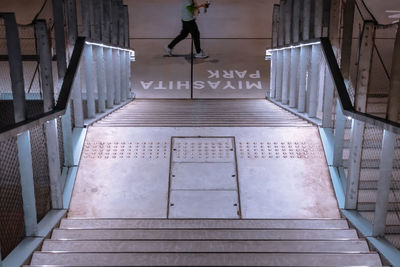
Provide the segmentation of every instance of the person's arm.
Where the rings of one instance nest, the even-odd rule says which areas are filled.
[[[189,11],[190,12],[193,14],[195,14],[199,13],[201,7],[206,8],[208,7],[208,4],[206,3],[198,5],[194,0],[193,4],[186,7]]]

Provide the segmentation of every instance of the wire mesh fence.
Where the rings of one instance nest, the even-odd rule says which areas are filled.
[[[0,142],[0,204],[0,244],[2,257],[5,258],[18,244],[25,237],[25,230],[24,215],[22,197],[22,193],[19,170],[17,143],[17,138],[13,137],[6,141]]]
[[[31,145],[33,174],[35,191],[36,206],[37,214],[37,218],[38,222],[44,217],[51,207],[50,183],[49,174],[49,170],[47,152],[47,148],[44,127],[45,126],[41,125],[30,130]]]

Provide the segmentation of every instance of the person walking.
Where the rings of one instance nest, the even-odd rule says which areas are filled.
[[[193,39],[195,47],[196,52],[194,55],[195,58],[206,58],[209,56],[201,49],[200,40],[200,33],[196,21],[196,17],[200,12],[200,8],[203,7],[205,12],[209,5],[208,2],[204,4],[198,5],[195,0],[182,0],[181,18],[182,22],[182,29],[179,35],[169,44],[165,47],[165,51],[168,56],[173,56],[172,51],[175,46],[181,41],[185,39],[188,35],[190,33]]]

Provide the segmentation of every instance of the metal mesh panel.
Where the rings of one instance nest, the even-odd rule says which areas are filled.
[[[390,221],[388,217],[389,224],[390,222],[390,227],[386,227],[386,234],[400,234],[400,137],[398,134],[395,147],[395,154],[393,164],[392,179],[391,192],[393,199],[396,203],[396,205],[393,205],[393,211],[387,215],[390,216]],[[395,245],[400,249],[400,243]],[[399,238],[400,241],[400,235]]]
[[[61,173],[64,165],[64,152],[63,137],[62,122],[61,118],[58,118],[57,120],[58,138],[59,148],[60,166],[60,171]]]
[[[6,141],[0,142],[0,237],[1,253],[3,258],[9,254],[25,236],[25,228],[20,177],[19,170],[17,145],[16,140],[18,138],[14,137]]]
[[[50,209],[51,205],[50,184],[48,167],[47,148],[44,129],[44,126],[41,125],[30,130],[31,143],[32,155],[32,162],[34,179],[35,193],[36,204],[38,223]]]

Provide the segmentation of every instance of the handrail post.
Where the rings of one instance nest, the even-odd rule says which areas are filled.
[[[10,72],[13,97],[14,113],[14,117],[15,123],[16,123],[26,120],[26,109],[24,85],[22,61],[21,51],[17,25],[14,13],[2,13],[0,16],[3,18],[6,30],[7,46],[9,58]],[[26,236],[34,236],[37,230],[37,221],[36,204],[34,186],[31,148],[29,131],[26,131],[17,136],[18,157],[21,182],[24,216],[25,228]]]
[[[278,52],[277,51],[273,51],[271,56],[270,77],[270,92],[269,97],[274,98],[276,97],[276,90],[277,68],[277,56]],[[279,5],[274,4],[273,9],[273,15],[272,34],[271,47],[275,49],[278,45],[278,36],[279,14],[279,9],[280,9]]]
[[[326,65],[325,63],[324,70],[324,76],[325,74],[324,80],[323,101],[323,111],[322,124],[322,128],[332,128],[333,126],[333,119],[332,121],[334,98],[335,88],[334,83],[330,74],[327,63]]]
[[[43,98],[44,112],[50,112],[55,106],[51,56],[47,33],[47,26],[45,20],[39,20],[35,22],[35,35],[37,43],[37,48],[39,52],[41,76],[41,85],[43,93]],[[53,119],[45,124],[45,128],[47,148],[49,173],[51,194],[52,209],[62,209],[63,207],[62,189],[60,177],[61,176],[60,169],[59,145],[58,140],[57,119]]]
[[[369,85],[369,79],[372,60],[372,56],[375,32],[375,26],[373,22],[366,22],[364,25],[361,41],[361,45],[358,66],[358,78],[355,97],[355,110],[365,113],[367,105],[367,97]],[[360,174],[364,130],[365,128],[365,123],[357,120],[353,120],[351,131],[349,165],[349,171],[346,190],[346,198],[345,209],[357,209],[358,189]]]
[[[321,58],[322,58],[320,44],[313,44],[311,50],[311,66],[310,79],[310,83],[308,83],[307,92],[307,112],[309,117],[312,118],[316,117],[317,113],[318,106],[320,74]]]
[[[341,65],[340,66],[342,74],[345,80],[350,80],[350,67],[351,53],[353,33],[354,14],[355,6],[355,0],[347,0],[345,6],[343,24],[344,25],[342,37],[341,56],[340,55],[341,61]]]
[[[291,57],[291,53],[290,49],[285,49],[283,52],[283,62],[282,85],[282,97],[281,104],[288,104],[289,100],[290,73]],[[292,4],[292,0],[286,0],[283,7],[284,11],[283,10],[284,16],[284,43],[287,45],[291,43],[291,34]]]
[[[336,108],[335,129],[334,142],[333,157],[333,161],[332,165],[335,167],[339,167],[342,166],[343,158],[343,151],[344,141],[345,129],[346,119],[342,111],[342,108],[340,103],[340,99],[337,99],[336,104]]]
[[[64,6],[62,0],[53,0],[52,2],[53,8],[54,30],[56,45],[57,64],[58,78],[57,90],[60,90],[63,81],[67,70],[66,51],[64,29]],[[66,112],[61,118],[63,137],[64,161],[65,166],[73,166],[73,150],[71,141],[72,139],[72,134],[71,117],[70,108],[67,108]]]
[[[98,97],[98,112],[101,113],[105,112],[106,108],[105,100],[106,98],[105,77],[104,64],[104,57],[103,48],[98,46],[93,46],[95,56],[97,80],[96,81],[97,85]],[[94,26],[92,38],[96,41],[100,41],[102,38],[102,32],[103,10],[103,5],[102,1],[91,1],[93,13]]]
[[[84,128],[84,118],[83,111],[82,94],[80,84],[80,78],[81,80],[80,73],[79,68],[78,69],[74,81],[72,89],[72,96],[74,112],[74,119],[75,127],[80,128]],[[77,19],[76,0],[67,0],[67,6],[68,28],[68,38],[70,47],[69,48],[69,54],[71,58],[74,45],[75,45],[77,37]]]

